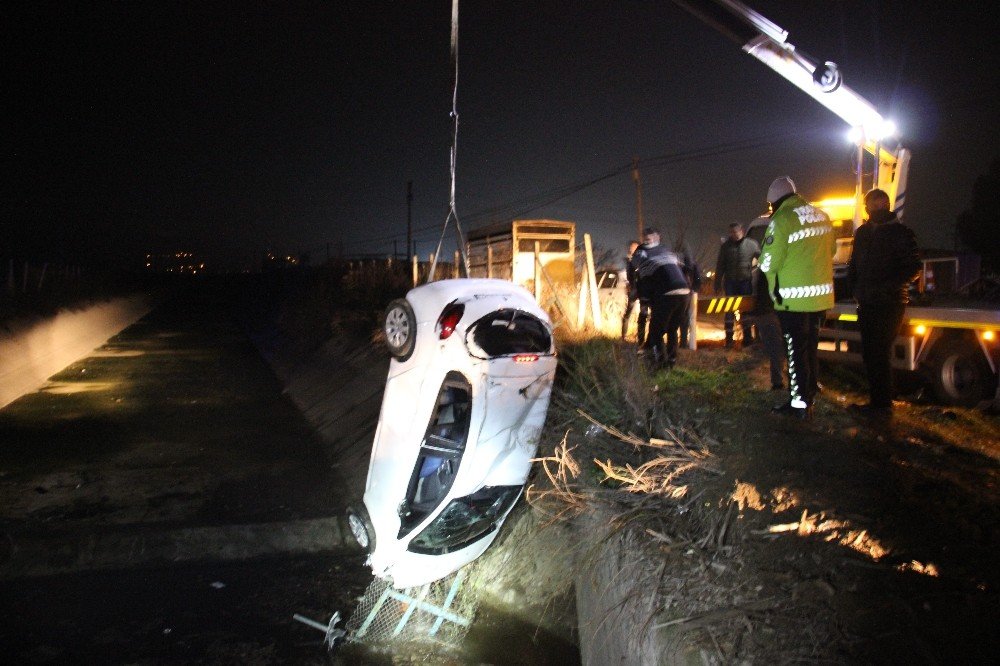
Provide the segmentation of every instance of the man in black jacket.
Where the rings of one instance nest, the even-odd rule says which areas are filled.
[[[639,298],[650,302],[651,310],[648,338],[640,349],[641,353],[652,352],[652,365],[672,368],[676,360],[678,343],[678,331],[685,304],[690,297],[690,287],[683,271],[683,265],[678,255],[660,245],[660,234],[655,228],[646,228],[644,232],[644,243],[633,253],[632,262],[636,270]],[[667,343],[664,349],[664,333],[667,337]]]
[[[869,220],[856,231],[851,259],[848,269],[848,279],[858,306],[858,318],[861,335],[862,353],[869,384],[870,403],[856,407],[862,412],[874,414],[891,414],[893,392],[891,368],[891,352],[893,343],[899,331],[908,297],[908,285],[920,274],[921,264],[914,233],[897,219],[896,213],[889,209],[889,197],[883,190],[873,189],[866,194],[864,201]]]
[[[643,347],[646,337],[650,306],[649,302],[640,299],[638,291],[638,284],[637,267],[632,263],[632,258],[640,245],[638,241],[631,241],[629,246],[628,255],[625,259],[626,267],[626,276],[627,302],[622,318],[621,340],[625,340],[629,329],[632,313],[638,303],[639,309],[637,327],[637,341],[639,348]]]
[[[753,272],[756,259],[761,255],[761,249],[757,242],[746,236],[740,223],[729,224],[728,237],[720,246],[716,267],[714,286],[716,295],[723,293],[728,296],[753,294]],[[733,312],[727,311],[724,316],[725,342],[727,348],[733,346],[735,319]],[[751,324],[747,321],[740,321],[743,334],[743,345],[748,346],[753,342]]]

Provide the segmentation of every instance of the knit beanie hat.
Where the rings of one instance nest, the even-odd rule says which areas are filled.
[[[780,199],[796,192],[796,188],[794,182],[787,176],[783,176],[775,179],[771,184],[768,190],[767,197],[767,201],[772,204]]]

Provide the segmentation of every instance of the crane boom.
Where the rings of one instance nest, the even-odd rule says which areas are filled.
[[[860,132],[858,145],[876,157],[875,185],[888,192],[893,209],[901,216],[905,202],[905,184],[910,152],[901,146],[892,152],[881,146],[880,140],[887,127],[887,122],[872,104],[844,84],[838,66],[830,61],[816,62],[799,51],[788,40],[788,32],[751,8],[735,0],[672,0],[677,4],[739,45],[747,53],[754,57],[841,118],[852,128]],[[861,221],[856,211],[855,226]],[[859,175],[858,196],[862,189]]]

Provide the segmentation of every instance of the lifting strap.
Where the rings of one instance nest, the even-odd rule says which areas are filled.
[[[459,0],[452,0],[450,52],[453,69],[453,84],[452,107],[450,115],[454,119],[453,134],[453,140],[450,156],[450,194],[449,209],[428,275],[427,282],[433,281],[443,242],[449,223],[454,219],[459,251],[466,278],[470,271],[464,236],[456,209],[455,195],[456,185],[456,170],[458,127],[457,97],[458,77],[458,14]]]

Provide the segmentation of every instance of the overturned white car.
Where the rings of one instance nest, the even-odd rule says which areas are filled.
[[[550,319],[526,290],[502,280],[457,278],[419,286],[386,308],[384,331],[392,357],[374,441],[362,507],[349,511],[348,520],[353,534],[369,553],[369,563],[376,576],[390,579],[396,588],[412,587],[443,578],[478,557],[489,547],[524,486],[546,416],[556,364]]]

